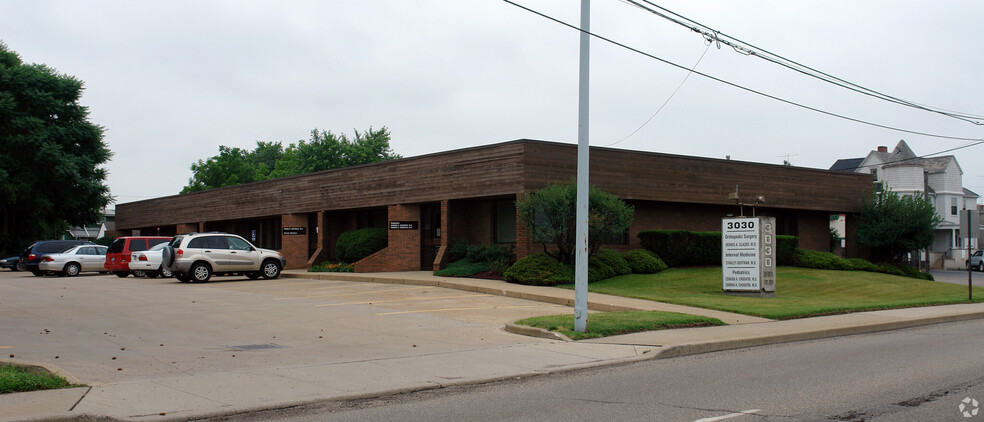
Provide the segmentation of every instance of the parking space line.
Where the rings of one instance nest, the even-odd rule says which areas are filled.
[[[8,349],[13,348],[13,346],[0,346],[0,349]]]
[[[374,314],[379,316],[403,314],[418,313],[443,312],[448,311],[477,310],[509,309],[524,308],[551,307],[565,307],[565,305],[538,304],[540,305],[526,305],[504,306],[482,307],[449,308],[425,310],[407,311],[380,313]]]
[[[715,422],[733,418],[746,415],[754,414],[761,411],[760,409],[753,409],[740,412],[733,413],[726,415],[716,417],[712,417],[699,419],[692,422]]]
[[[413,287],[392,289],[381,289],[363,292],[349,293],[338,294],[330,293],[293,297],[276,298],[273,300],[285,300],[308,299],[315,298],[334,297],[358,295],[363,295],[382,292],[404,291],[409,290],[431,289],[436,287],[430,286],[417,286]]]
[[[377,300],[369,301],[352,302],[331,304],[321,304],[315,306],[317,307],[325,307],[338,306],[362,304],[368,304],[391,303],[398,302],[421,301],[447,299],[477,297],[491,297],[491,295],[485,294],[476,294],[472,295],[457,295],[453,296],[412,298],[375,301]]]

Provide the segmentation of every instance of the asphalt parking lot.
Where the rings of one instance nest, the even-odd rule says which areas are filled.
[[[30,273],[0,271],[0,356],[14,355],[16,359],[55,366],[91,385],[278,367],[291,367],[365,361],[384,362],[389,359],[548,341],[506,333],[502,324],[530,316],[573,312],[567,307],[497,296],[431,287],[307,279],[248,280],[244,277],[217,277],[205,284],[181,283],[173,279],[121,278],[111,275],[84,274],[78,277],[34,277]]]

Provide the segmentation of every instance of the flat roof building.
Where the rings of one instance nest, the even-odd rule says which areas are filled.
[[[542,250],[542,245],[531,243],[516,211],[515,200],[521,195],[551,184],[572,182],[576,174],[576,145],[530,140],[520,140],[320,172],[117,205],[115,222],[119,232],[149,235],[168,235],[196,231],[224,231],[239,234],[258,246],[280,250],[287,258],[288,268],[305,268],[335,257],[335,240],[345,231],[370,227],[389,228],[389,247],[355,264],[357,271],[402,271],[438,268],[448,265],[447,250],[453,242],[461,240],[473,244],[512,243],[519,258]],[[722,217],[739,214],[739,208],[729,195],[738,189],[742,198],[766,197],[766,202],[755,207],[756,214],[776,217],[778,234],[798,235],[800,247],[826,251],[829,246],[829,215],[859,213],[864,193],[872,191],[872,175],[595,147],[590,152],[590,184],[620,197],[635,207],[635,221],[624,236],[606,247],[624,250],[639,247],[638,232],[653,229],[719,231]],[[849,240],[854,229],[848,227]]]

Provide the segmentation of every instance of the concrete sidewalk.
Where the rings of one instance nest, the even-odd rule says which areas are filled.
[[[356,359],[319,364],[292,365],[288,362],[272,362],[266,367],[223,372],[193,373],[163,378],[148,378],[74,389],[0,395],[0,421],[43,420],[72,420],[94,415],[121,420],[179,420],[218,416],[334,400],[346,400],[543,374],[585,368],[777,343],[873,332],[984,317],[984,303],[867,312],[785,321],[776,321],[702,309],[611,296],[591,294],[588,299],[593,310],[662,310],[712,316],[733,325],[648,332],[576,342],[530,338],[528,342],[490,347],[467,347],[439,352],[374,359]],[[573,291],[544,287],[514,285],[500,281],[436,277],[424,272],[375,274],[312,273],[288,271],[283,276],[293,278],[327,278],[343,280],[442,287],[566,305],[573,301]]]

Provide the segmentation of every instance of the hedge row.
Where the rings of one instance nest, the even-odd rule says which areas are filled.
[[[635,250],[623,254],[613,250],[601,249],[596,256],[589,258],[588,273],[588,283],[594,282],[613,277],[632,273],[641,274],[655,273],[667,269],[666,264],[657,256],[645,250]],[[518,261],[503,274],[506,281],[519,284],[553,286],[559,284],[574,283],[574,269],[561,263],[542,253],[529,256]]]
[[[642,247],[660,257],[669,267],[706,266],[721,266],[721,232],[700,232],[677,230],[649,230],[638,233]],[[793,255],[798,245],[798,237],[781,235],[776,237],[777,245],[776,249],[778,265],[792,265]]]
[[[875,264],[861,258],[842,258],[832,253],[802,249],[796,249],[792,265],[799,267],[819,269],[849,271],[860,271],[877,272],[932,281],[933,276],[909,265],[888,263]]]

